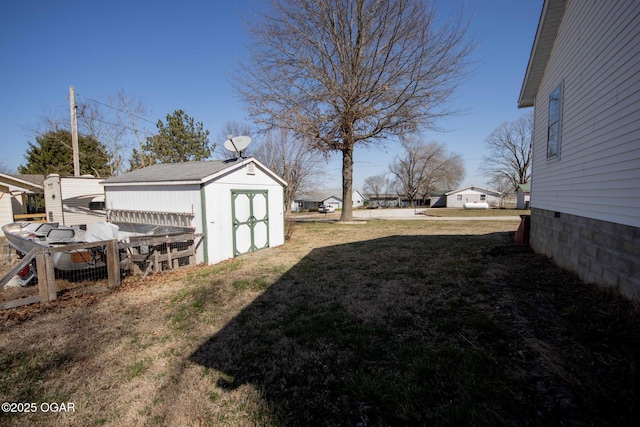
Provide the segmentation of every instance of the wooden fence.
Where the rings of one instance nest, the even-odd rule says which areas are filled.
[[[73,244],[56,247],[35,247],[18,262],[4,277],[0,278],[0,291],[15,276],[35,259],[36,265],[38,294],[32,296],[9,301],[0,302],[0,309],[6,309],[34,303],[52,301],[57,298],[56,277],[53,259],[54,253],[84,250],[91,248],[104,247],[104,253],[106,260],[107,285],[109,289],[117,287],[121,284],[122,272],[127,270],[140,271],[144,268],[144,275],[195,264],[195,255],[203,234],[182,234],[180,235],[145,237],[133,239],[126,243],[120,243],[116,240]]]
[[[34,213],[32,214],[15,214],[14,217],[14,221],[17,222],[21,221],[40,222],[46,222],[46,213]]]

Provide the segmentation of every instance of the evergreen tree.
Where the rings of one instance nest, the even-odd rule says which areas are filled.
[[[26,165],[19,165],[18,172],[25,174],[39,174],[46,175],[55,173],[65,176],[74,176],[73,163],[72,141],[71,132],[64,130],[53,130],[36,137],[35,143],[28,142],[29,147],[25,155]],[[80,175],[89,174],[99,177],[110,176],[109,158],[103,145],[93,137],[85,136],[78,134],[78,141]]]
[[[174,163],[203,160],[211,156],[212,149],[208,138],[209,130],[204,130],[202,122],[196,122],[182,110],[177,110],[172,114],[167,114],[165,123],[159,120],[156,125],[159,133],[147,138],[141,152],[134,150],[130,164],[132,170],[144,165],[159,163]]]

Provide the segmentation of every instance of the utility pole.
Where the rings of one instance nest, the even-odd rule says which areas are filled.
[[[72,149],[73,154],[73,158],[74,176],[79,178],[80,174],[79,158],[78,145],[77,120],[76,110],[77,106],[75,103],[75,94],[73,86],[69,86],[70,105],[71,123]]]

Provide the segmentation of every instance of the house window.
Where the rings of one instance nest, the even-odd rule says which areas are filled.
[[[562,106],[562,82],[551,92],[549,99],[548,128],[547,153],[547,158],[551,158],[558,157],[559,153],[561,138],[561,128]]]
[[[485,194],[481,194],[480,196],[480,200],[483,201],[487,200],[486,199],[486,195]]]
[[[457,196],[457,201],[462,201],[462,195],[460,194],[458,195]]]

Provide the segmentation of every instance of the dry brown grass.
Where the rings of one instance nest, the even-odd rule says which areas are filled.
[[[451,222],[376,222],[353,225],[322,223],[298,224],[285,246],[253,253],[213,266],[192,268],[144,279],[128,279],[118,291],[96,295],[67,295],[56,302],[3,311],[0,329],[0,400],[12,402],[74,402],[74,413],[0,414],[0,424],[9,425],[376,425],[418,424],[449,425],[467,421],[477,425],[624,424],[638,415],[638,371],[640,327],[633,307],[613,296],[593,289],[510,241],[517,224],[494,221]]]

